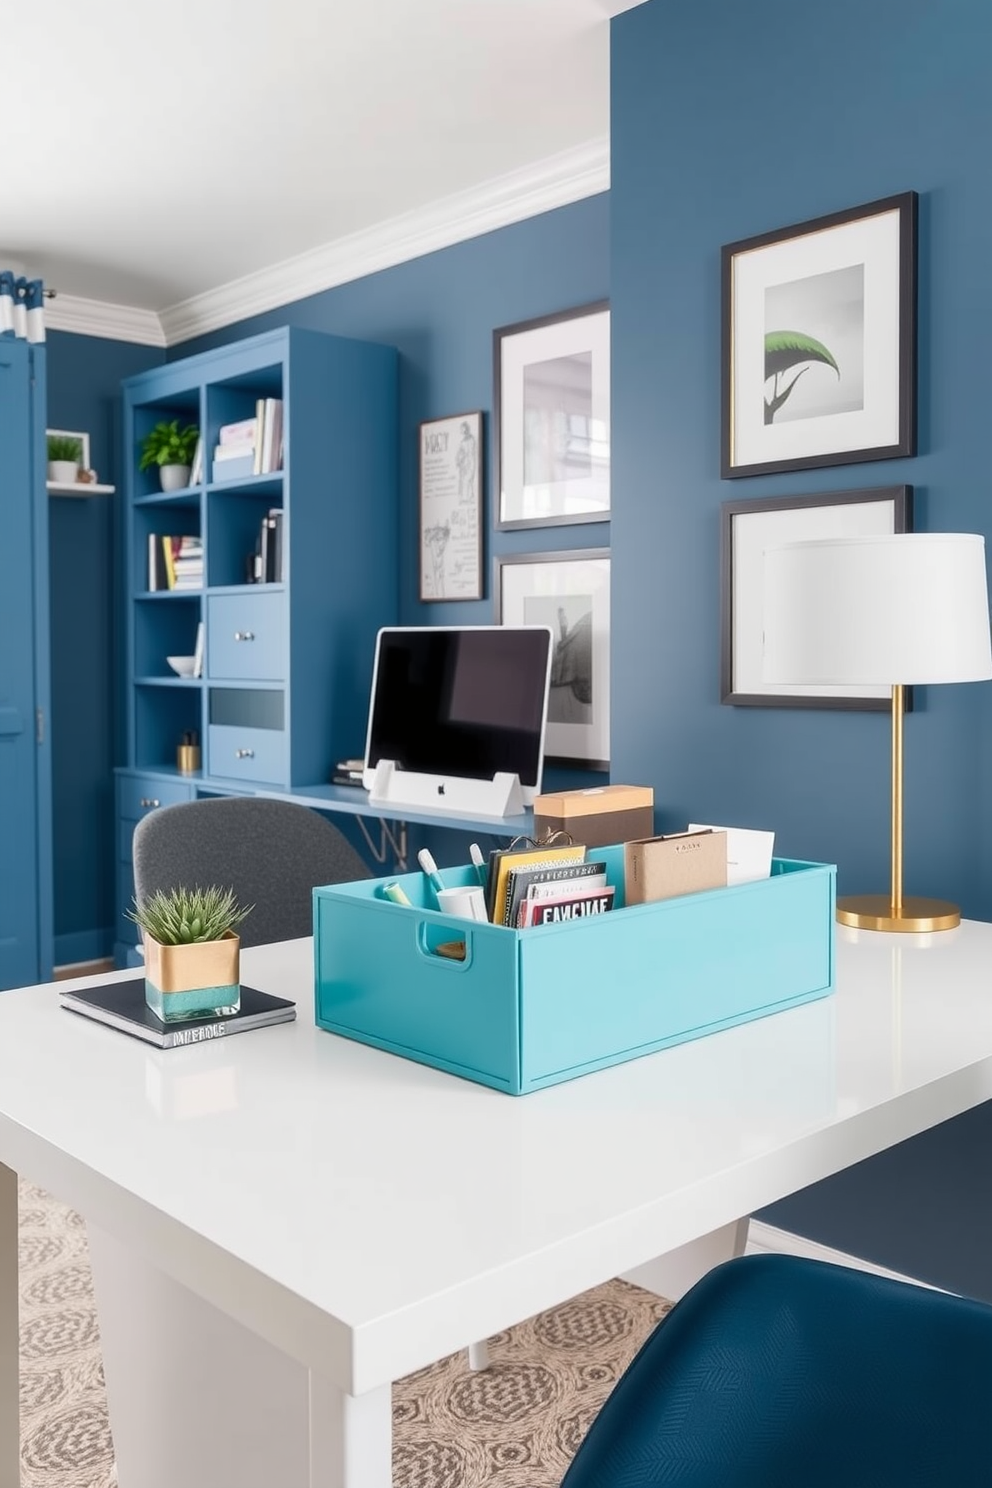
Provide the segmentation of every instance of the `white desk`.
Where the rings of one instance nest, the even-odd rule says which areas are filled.
[[[389,1482],[389,1383],[413,1369],[732,1223],[755,1209],[992,1097],[992,925],[967,921],[957,930],[920,938],[839,930],[836,996],[517,1100],[313,1029],[311,948],[308,940],[244,952],[244,981],[299,1000],[298,1023],[162,1053],[60,1010],[53,985],[0,994],[0,1163],[47,1187],[86,1216],[91,1226],[121,1488],[261,1488],[384,1488]],[[18,1482],[12,1445],[14,1185],[0,1168],[0,1488]],[[227,1391],[212,1362],[240,1352],[247,1378]],[[265,1455],[278,1447],[279,1472]]]

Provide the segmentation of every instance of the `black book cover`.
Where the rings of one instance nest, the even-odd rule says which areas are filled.
[[[297,1013],[294,1002],[242,985],[239,1012],[222,1018],[198,1018],[164,1023],[146,1006],[143,974],[139,976],[95,987],[68,990],[59,994],[64,1008],[102,1023],[162,1048],[168,1048],[213,1040],[279,1022],[293,1021]]]

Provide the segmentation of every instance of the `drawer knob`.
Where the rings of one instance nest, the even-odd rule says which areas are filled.
[[[255,639],[254,633],[250,630],[236,630],[234,633],[234,638],[236,642],[249,642]]]
[[[159,807],[161,803],[158,798],[146,797],[141,797],[139,803],[142,808],[150,809]]]
[[[235,758],[240,759],[249,759],[254,758],[254,750],[250,748],[240,748],[235,751]]]

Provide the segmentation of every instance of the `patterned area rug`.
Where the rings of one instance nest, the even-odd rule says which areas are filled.
[[[464,1351],[400,1381],[393,1390],[393,1488],[557,1488],[574,1452],[616,1380],[670,1304],[617,1279],[490,1339],[491,1368],[472,1373]],[[35,1186],[20,1184],[22,1488],[117,1488],[84,1223],[80,1217]]]

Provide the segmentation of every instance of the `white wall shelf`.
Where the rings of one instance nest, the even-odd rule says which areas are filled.
[[[116,488],[112,485],[80,482],[70,483],[47,482],[46,487],[49,495],[62,497],[81,498],[114,494]]]

